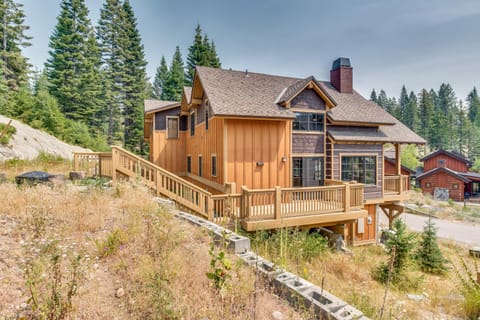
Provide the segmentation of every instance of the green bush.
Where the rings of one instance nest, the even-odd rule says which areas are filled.
[[[9,142],[11,137],[11,136],[15,134],[17,130],[16,129],[16,128],[11,125],[10,125],[3,136],[1,137],[0,138],[0,144],[7,146]],[[6,126],[6,124],[0,124],[0,134],[2,133]]]

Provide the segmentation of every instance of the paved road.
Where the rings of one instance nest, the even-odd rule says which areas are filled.
[[[458,221],[453,221],[438,219],[433,219],[434,222],[437,229],[437,236],[440,238],[449,239],[472,245],[480,246],[480,226]],[[408,228],[414,231],[423,231],[423,227],[428,219],[429,218],[424,216],[405,213],[400,217],[406,221]],[[380,223],[388,226],[388,220],[385,215],[381,214],[380,217]]]

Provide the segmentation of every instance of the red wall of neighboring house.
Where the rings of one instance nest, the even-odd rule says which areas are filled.
[[[444,172],[437,172],[421,180],[421,187],[424,193],[434,194],[434,188],[449,188],[449,198],[456,201],[464,201],[464,182],[457,178]],[[458,188],[453,188],[455,184]]]
[[[445,167],[457,172],[465,172],[469,171],[467,166],[464,162],[460,161],[445,154],[439,154],[425,161],[424,162],[424,172],[427,172],[438,167]],[[440,165],[439,160],[445,160],[445,164],[444,165]]]
[[[396,175],[396,169],[395,165],[390,162],[386,160],[384,160],[384,174],[387,175]],[[410,172],[406,170],[403,168],[401,168],[401,174],[404,175],[408,176],[410,180]],[[409,185],[409,190],[410,188],[410,183]]]

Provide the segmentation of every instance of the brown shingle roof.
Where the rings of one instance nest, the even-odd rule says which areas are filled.
[[[179,106],[180,104],[179,102],[171,101],[167,101],[151,99],[147,99],[145,100],[144,101],[144,109],[145,113],[148,113],[161,110],[163,109],[167,109],[173,107]]]
[[[472,164],[471,160],[465,157],[461,154],[458,152],[453,151],[449,151],[442,149],[436,150],[438,151],[433,152],[421,159],[419,160],[423,162],[435,156],[442,154],[446,155],[450,157],[458,160],[464,163],[468,166],[471,166]]]
[[[458,179],[468,183],[471,181],[467,178],[461,175],[457,172],[447,168],[443,167],[440,167],[433,169],[426,172],[416,178],[417,180],[421,180],[438,172],[444,172]]]
[[[374,126],[380,126],[378,130],[371,128],[350,131],[344,130],[336,131],[337,138],[345,139],[350,137],[355,141],[373,141],[384,142],[417,143],[423,144],[425,141],[376,104],[364,98],[356,92],[351,93],[341,93],[328,82],[315,80],[313,76],[303,79],[247,72],[204,67],[197,67],[196,72],[209,100],[213,113],[220,116],[280,118],[295,118],[294,112],[278,104],[278,102],[294,95],[296,90],[313,79],[325,93],[337,105],[328,112],[328,117],[335,122],[358,123]]]

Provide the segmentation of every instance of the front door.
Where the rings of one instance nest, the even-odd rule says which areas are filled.
[[[293,187],[304,187],[319,186],[323,185],[324,175],[324,162],[323,157],[293,157]]]

